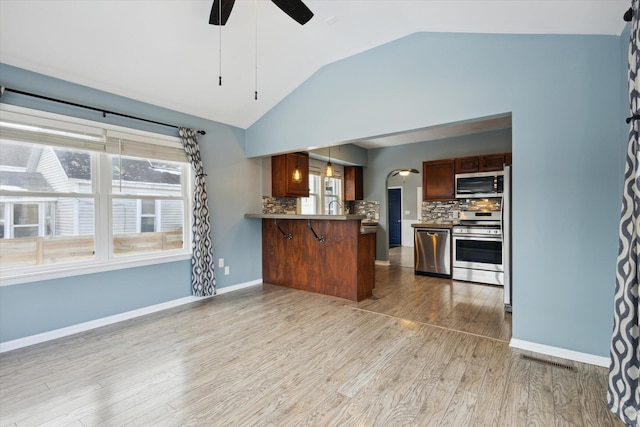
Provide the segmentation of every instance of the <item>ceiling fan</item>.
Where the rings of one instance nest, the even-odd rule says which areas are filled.
[[[411,173],[419,174],[420,172],[416,169],[413,168],[409,169],[400,169],[394,170],[390,173],[390,177],[392,177],[398,175],[398,174],[404,177],[408,176]]]
[[[306,5],[300,0],[270,0],[274,3],[284,12],[296,21],[302,25],[308,22],[314,15]],[[214,0],[209,19],[209,24],[214,25],[225,25],[231,13],[235,0]]]

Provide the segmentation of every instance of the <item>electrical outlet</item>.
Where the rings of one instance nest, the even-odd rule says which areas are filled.
[[[220,268],[224,267],[224,258],[219,258],[219,268]]]
[[[229,275],[230,274],[230,270],[229,266],[225,266],[224,269],[224,273],[225,275]]]

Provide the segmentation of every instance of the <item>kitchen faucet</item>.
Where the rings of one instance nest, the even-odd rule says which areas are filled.
[[[337,203],[340,210],[341,208],[342,210],[342,204],[337,200],[333,200],[329,203],[328,207],[329,215],[331,212],[331,206],[333,203]]]

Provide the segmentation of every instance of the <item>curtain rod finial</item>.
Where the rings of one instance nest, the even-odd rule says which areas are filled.
[[[206,131],[202,130],[198,130],[197,133],[201,135],[206,135]]]
[[[623,17],[623,18],[626,22],[630,22],[632,21],[633,13],[633,9],[631,6],[625,13]]]

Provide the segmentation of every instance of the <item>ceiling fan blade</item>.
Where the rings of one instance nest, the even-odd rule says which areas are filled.
[[[292,18],[302,25],[308,22],[314,15],[308,7],[300,0],[272,0],[280,9]]]
[[[214,0],[209,19],[209,24],[214,25],[225,25],[229,17],[231,12],[234,5],[235,0]],[[222,19],[220,19],[220,14],[221,16]],[[222,4],[219,3],[222,2]]]

